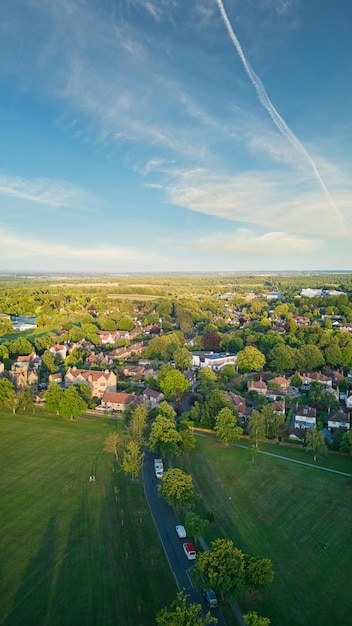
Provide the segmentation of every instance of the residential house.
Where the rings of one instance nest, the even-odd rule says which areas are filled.
[[[283,400],[275,400],[273,403],[274,413],[281,415],[281,414],[285,414],[285,401]]]
[[[349,396],[348,391],[345,395],[344,402],[345,400],[346,409],[351,410],[352,410],[352,394],[350,395]]]
[[[102,352],[96,354],[94,351],[85,359],[84,364],[87,367],[104,367],[112,365],[114,362],[112,358]]]
[[[132,403],[139,403],[143,402],[143,396],[137,396],[134,394],[130,394],[123,392],[109,391],[105,391],[102,397],[101,402],[101,408],[107,410],[112,410],[122,412]]]
[[[251,415],[252,409],[252,408],[246,406],[246,400],[242,396],[231,391],[228,391],[228,396],[235,407],[239,417],[243,419],[249,419],[247,418]]]
[[[290,381],[284,377],[280,376],[267,380],[268,386],[276,386],[282,388],[288,388],[290,385]]]
[[[22,366],[28,365],[29,367],[33,367],[40,368],[42,360],[35,352],[33,352],[28,355],[19,356],[13,361],[13,365],[21,367]]]
[[[350,429],[350,415],[345,412],[341,409],[340,409],[328,418],[328,429],[331,430],[344,429],[342,430],[349,431]]]
[[[259,394],[264,395],[266,395],[268,389],[267,385],[264,381],[260,379],[261,380],[251,380],[247,382],[247,390],[250,391],[255,391]]]
[[[16,390],[20,390],[24,388],[29,387],[34,393],[38,393],[39,379],[39,367],[30,367],[28,363],[18,365],[14,363],[11,367],[8,376],[10,380],[14,385]]]
[[[224,353],[204,352],[199,351],[192,353],[192,361],[191,366],[203,368],[207,367],[215,371],[221,370],[224,365],[236,365],[237,361],[237,354]]]
[[[92,390],[92,396],[95,397],[101,398],[105,391],[116,391],[116,383],[117,381],[116,374],[108,370],[101,371],[95,370],[87,370],[79,369],[75,367],[72,367],[66,372],[64,381],[66,387],[76,384],[87,384]]]
[[[286,395],[288,395],[288,391],[291,387],[282,387],[278,388],[274,387],[268,387],[265,393],[266,397],[270,400],[276,400],[277,398],[281,398],[281,399],[285,398]]]
[[[308,317],[304,316],[297,316],[293,317],[293,318],[295,322],[296,322],[298,326],[309,326],[310,324],[310,320]]]
[[[154,408],[164,400],[164,394],[158,391],[148,388],[146,388],[143,392],[143,400],[146,405],[150,408]]]
[[[131,377],[138,380],[141,380],[145,371],[145,367],[140,365],[131,365],[129,364],[124,366],[123,373],[126,376]]]
[[[301,406],[296,409],[294,420],[295,428],[304,429],[315,427],[317,423],[316,414],[317,413],[315,408],[308,406]]]
[[[304,386],[305,385],[309,385],[313,382],[318,382],[323,386],[328,387],[332,387],[332,378],[323,374],[320,372],[310,372],[306,374],[305,375],[304,373],[302,377]]]
[[[54,382],[61,385],[63,381],[61,373],[52,373],[54,374],[50,374],[48,378],[49,382],[49,383]]]
[[[55,344],[55,345],[49,348],[49,351],[54,357],[59,356],[64,360],[66,358],[67,354],[67,346],[65,345]]]

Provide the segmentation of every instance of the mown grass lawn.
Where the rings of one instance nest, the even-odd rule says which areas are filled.
[[[112,470],[112,457],[102,451],[104,441],[111,428],[121,428],[120,424],[108,425],[93,419],[67,422],[52,416],[24,414],[12,415],[4,409],[0,413],[0,500],[1,522],[0,545],[0,624],[4,626],[59,626],[96,625],[147,626],[155,623],[155,613],[173,599],[176,589],[147,506],[141,482],[133,484],[122,473]],[[96,483],[89,483],[90,474],[96,474]]]
[[[352,479],[314,468],[258,454],[253,464],[248,450],[230,446],[226,448],[213,438],[197,437],[197,450],[178,463],[188,472],[192,474],[196,488],[201,493],[205,513],[210,510],[215,514],[215,521],[208,528],[205,537],[208,544],[217,537],[231,538],[245,553],[271,558],[275,571],[275,581],[268,590],[246,597],[239,602],[243,613],[251,609],[271,619],[272,626],[342,626],[352,623],[352,600],[349,584],[352,556],[351,530],[352,526]],[[338,469],[352,473],[352,459],[339,457]],[[294,456],[306,461],[308,456],[302,451],[294,450]],[[280,446],[279,453],[285,455],[285,449]]]

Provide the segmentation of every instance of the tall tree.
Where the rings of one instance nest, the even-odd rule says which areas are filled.
[[[156,622],[157,626],[210,626],[213,624],[217,624],[218,619],[212,616],[209,611],[204,617],[201,613],[202,607],[200,604],[192,603],[187,603],[188,596],[180,592],[179,592],[169,608],[164,608],[159,611],[156,616]]]
[[[237,418],[233,412],[230,408],[224,407],[218,414],[215,419],[215,430],[218,437],[224,444],[228,446],[230,442],[234,442],[239,440],[243,432],[243,429],[237,425]]]
[[[103,447],[104,452],[109,453],[113,453],[115,457],[116,462],[119,462],[119,452],[122,446],[122,439],[120,434],[118,433],[110,433],[106,438],[104,442],[104,449]]]
[[[246,346],[243,350],[238,353],[238,358],[237,363],[238,369],[242,372],[246,372],[257,371],[261,370],[264,366],[266,361],[264,354],[259,350],[253,346]]]
[[[45,406],[48,411],[55,413],[59,416],[60,410],[60,403],[63,397],[64,393],[63,389],[56,383],[52,381],[49,386],[44,396],[45,400]]]
[[[13,383],[6,378],[0,378],[0,404],[5,404],[7,398],[12,391],[14,391],[14,387]]]
[[[190,386],[189,382],[186,378],[183,373],[177,370],[174,370],[167,373],[165,377],[160,383],[160,387],[165,396],[169,398],[175,397],[178,391],[182,392],[182,394],[189,390]]]
[[[251,440],[253,440],[255,447],[258,448],[259,441],[264,440],[265,438],[265,429],[266,431],[265,416],[261,412],[257,410],[253,410],[249,418],[248,423],[248,430]]]
[[[205,519],[202,519],[199,515],[192,511],[191,511],[186,514],[185,521],[185,526],[187,535],[194,538],[196,544],[199,537],[202,536],[205,530],[209,523],[209,520]]]
[[[328,451],[325,439],[323,433],[315,428],[306,429],[305,438],[305,446],[307,452],[312,452],[313,456],[313,460],[316,461],[318,456],[327,455]]]
[[[127,443],[123,453],[122,464],[122,468],[124,472],[131,475],[132,480],[133,482],[140,472],[142,467],[143,461],[144,453],[138,442],[131,440],[127,442]]]
[[[79,417],[85,413],[88,407],[86,402],[82,399],[74,385],[66,389],[60,402],[59,409],[60,415],[66,419],[70,419],[72,420]]]
[[[195,567],[198,577],[206,579],[210,586],[218,588],[222,593],[227,594],[231,597],[240,598],[246,590],[245,573],[245,556],[243,552],[234,546],[232,540],[219,538],[212,542],[210,551],[198,553]]]
[[[192,356],[189,351],[186,347],[178,347],[174,352],[174,359],[176,368],[177,368],[183,371],[187,370],[190,366],[192,361]]]
[[[271,560],[268,558],[261,558],[253,556],[246,556],[245,561],[245,572],[246,585],[249,590],[265,589],[274,581],[274,572]]]
[[[163,456],[171,455],[172,456],[177,456],[182,452],[180,445],[182,438],[176,428],[176,423],[161,415],[158,415],[152,425],[149,440],[149,447],[152,452],[159,452]]]
[[[160,494],[170,506],[193,508],[199,497],[193,486],[193,480],[191,475],[187,474],[177,467],[166,471],[163,476],[158,488]]]

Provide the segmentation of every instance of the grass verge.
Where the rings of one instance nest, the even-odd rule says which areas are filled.
[[[121,428],[121,423],[107,424],[97,419],[66,422],[58,418],[27,414],[11,415],[3,409],[0,413],[1,465],[0,502],[1,518],[0,549],[1,557],[0,598],[0,623],[4,626],[58,626],[110,624],[125,626],[151,625],[155,623],[155,613],[173,599],[176,590],[144,496],[143,485],[139,482],[134,484],[120,472],[112,472],[112,457],[102,452],[104,440],[112,428]],[[96,483],[89,483],[90,474],[96,474]]]
[[[352,478],[342,476],[268,456],[257,455],[253,464],[247,450],[230,446],[226,448],[213,438],[197,437],[196,451],[181,461],[183,469],[192,474],[196,488],[201,493],[204,512],[213,511],[216,520],[208,528],[205,538],[208,544],[217,537],[231,538],[245,553],[272,558],[276,578],[269,590],[243,598],[240,603],[243,612],[252,609],[270,618],[273,626],[332,626],[341,626],[350,622],[351,598],[345,583],[349,578],[352,549],[350,534],[352,519]],[[338,462],[338,469],[352,473],[351,460],[346,458]],[[303,461],[308,457],[301,451],[293,450]],[[224,608],[228,623],[234,623],[231,614]],[[285,448],[280,446],[280,454],[285,455]]]

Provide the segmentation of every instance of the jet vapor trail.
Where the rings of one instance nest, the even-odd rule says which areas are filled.
[[[317,180],[327,200],[333,209],[335,210],[344,229],[346,229],[341,216],[330,193],[317,168],[314,161],[301,143],[287,125],[272,103],[268,95],[262,82],[251,67],[246,58],[239,42],[233,30],[230,22],[227,16],[222,0],[217,0],[218,7],[228,32],[233,43],[241,60],[245,70],[257,93],[259,100],[269,114],[277,128],[286,139],[297,149],[302,153],[310,165]]]

